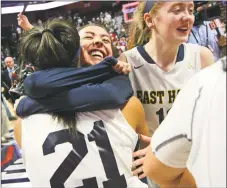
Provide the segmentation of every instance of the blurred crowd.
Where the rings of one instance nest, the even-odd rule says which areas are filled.
[[[122,11],[117,12],[113,12],[109,11],[101,12],[97,15],[87,16],[81,16],[77,13],[73,13],[69,11],[65,14],[60,14],[60,13],[56,16],[51,16],[47,18],[50,19],[56,19],[54,18],[63,19],[67,19],[69,20],[79,29],[85,25],[89,24],[94,23],[104,26],[108,31],[112,37],[113,43],[118,50],[119,54],[126,50],[127,42],[128,25],[124,22],[123,14]],[[17,50],[18,42],[20,35],[22,32],[21,27],[12,25],[11,28],[10,33],[11,31],[11,36],[10,40],[6,43],[2,42],[1,51],[1,61],[3,62],[5,58],[9,56],[13,56],[16,59],[18,59],[19,55]],[[32,25],[39,25],[43,23],[41,19],[38,19],[36,23],[32,23]],[[4,68],[4,64],[2,67]]]

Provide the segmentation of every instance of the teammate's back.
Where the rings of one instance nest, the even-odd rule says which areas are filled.
[[[195,178],[198,187],[226,187],[226,142],[225,144],[226,136],[226,71],[223,70],[226,65],[226,57],[225,57],[214,65],[208,68],[201,73],[199,82],[205,83],[203,87],[201,87],[200,98],[197,103],[197,107],[194,116],[192,130],[192,147],[189,158],[188,165],[189,168]]]
[[[127,122],[127,115],[124,115],[119,108],[114,110],[110,110],[79,113],[77,115],[77,126],[78,132],[75,137],[60,123],[50,115],[46,114],[36,114],[22,120],[22,148],[24,160],[30,181],[34,187],[53,187],[63,185],[70,187],[77,187],[81,186],[94,187],[120,187],[148,187],[136,177],[132,175],[131,169],[132,163],[132,154],[136,146],[138,140],[138,136],[134,129]],[[37,174],[38,171],[43,173]]]

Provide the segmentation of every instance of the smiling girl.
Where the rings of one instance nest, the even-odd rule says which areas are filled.
[[[121,60],[129,62],[134,67],[130,74],[130,78],[135,94],[142,102],[146,112],[146,118],[152,135],[158,126],[167,114],[181,88],[187,83],[190,78],[202,69],[213,63],[213,57],[211,52],[206,48],[201,46],[185,43],[187,40],[195,19],[193,14],[194,10],[194,5],[193,1],[185,2],[161,2],[148,1],[144,2],[140,2],[137,8],[129,36],[129,51],[124,52],[121,56]]]

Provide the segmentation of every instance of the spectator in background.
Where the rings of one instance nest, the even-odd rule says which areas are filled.
[[[1,79],[2,85],[4,88],[4,94],[7,100],[10,99],[12,99],[12,102],[14,102],[14,99],[11,98],[8,92],[12,85],[14,78],[15,80],[14,75],[14,73],[17,68],[17,67],[14,63],[14,59],[11,57],[6,57],[5,60],[6,69],[2,72]]]
[[[211,30],[210,25],[209,27],[210,21],[204,21],[199,25],[193,26],[193,27],[189,36],[188,43],[199,44],[199,45],[207,47],[212,52],[214,56],[214,61],[216,62],[219,58],[220,60],[220,47],[218,43],[218,41],[217,34],[215,30]]]
[[[214,57],[214,60],[215,62],[220,59],[221,55],[221,48],[226,45],[226,35],[225,37],[223,36],[224,34],[223,28],[219,28],[219,32],[221,33],[217,33],[217,31],[211,27],[212,21],[206,21],[201,19],[206,19],[201,16],[199,17],[198,17],[195,23],[197,24],[195,25],[194,25],[192,29],[188,39],[188,43],[199,44],[199,45],[207,47],[212,53]],[[198,12],[204,11],[204,8],[207,8],[208,5],[204,5],[196,8],[197,12],[198,15],[200,13]],[[220,35],[220,36],[217,35],[221,34]]]

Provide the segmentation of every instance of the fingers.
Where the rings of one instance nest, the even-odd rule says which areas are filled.
[[[140,140],[146,143],[150,143],[151,141],[151,137],[150,137],[140,134]]]
[[[133,172],[133,176],[138,176],[140,180],[141,179],[145,177],[145,175],[143,171],[143,166],[141,166],[132,171]]]
[[[145,173],[143,172],[140,176],[139,174],[139,179],[142,179],[146,177]]]
[[[149,146],[148,147],[137,151],[133,153],[133,157],[142,157],[146,155],[147,151],[147,150]]]
[[[133,171],[133,176],[138,176],[139,173],[143,173],[143,169],[141,165],[140,167],[139,167],[134,170]]]
[[[20,13],[17,15],[18,25],[22,27],[24,26],[22,25],[27,25],[28,23],[27,17],[26,16],[21,13],[23,12]]]
[[[145,158],[143,157],[138,159],[134,161],[133,160],[132,167],[133,169],[139,166],[143,165]]]
[[[118,61],[118,63],[113,67],[115,71],[119,72],[119,73],[127,75],[128,74],[131,72],[131,65],[128,63],[120,61]]]

